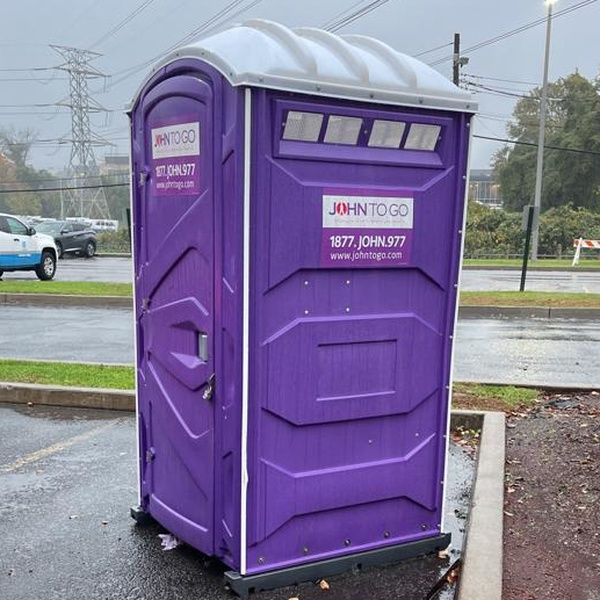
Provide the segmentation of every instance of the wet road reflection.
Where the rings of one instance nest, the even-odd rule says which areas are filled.
[[[600,323],[590,320],[548,319],[464,319],[459,321],[456,336],[454,374],[456,379],[462,381],[475,381],[555,386],[600,386],[600,366],[597,361],[600,338]]]
[[[458,324],[455,341],[454,375],[457,380],[546,385],[600,386],[600,367],[597,360],[600,337],[600,323],[594,320],[544,319],[512,319],[461,319]],[[134,359],[132,311],[127,309],[48,308],[6,305],[2,307],[2,326],[0,330],[0,357],[132,364]]]

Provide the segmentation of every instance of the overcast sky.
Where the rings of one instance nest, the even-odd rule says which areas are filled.
[[[250,18],[267,18],[291,26],[323,27],[349,9],[357,10],[370,4],[373,0],[203,0],[20,0],[16,1],[1,0],[0,43],[0,128],[33,129],[39,138],[29,159],[36,168],[62,169],[69,163],[70,147],[59,138],[70,137],[70,109],[53,105],[68,98],[69,88],[66,73],[53,69],[64,61],[50,44],[93,50],[101,54],[91,64],[108,77],[89,82],[95,100],[110,112],[92,116],[93,131],[115,145],[94,150],[99,164],[105,153],[127,153],[127,120],[123,112],[153,62],[169,48],[230,7],[230,24]],[[453,33],[460,33],[463,53],[470,61],[461,73],[471,82],[481,86],[473,93],[480,106],[474,134],[489,137],[506,138],[505,126],[517,98],[542,82],[547,6],[543,0],[390,0],[336,33],[358,33],[376,37],[401,52],[418,57],[451,79]],[[569,75],[576,70],[589,79],[596,77],[600,66],[600,3],[596,0],[557,0],[553,12],[549,80]],[[475,138],[471,162],[472,168],[487,168],[498,143]],[[476,50],[470,48],[521,28],[525,30]]]

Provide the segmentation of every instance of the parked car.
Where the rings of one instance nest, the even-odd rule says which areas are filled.
[[[37,233],[35,229],[20,219],[12,215],[0,213],[0,278],[5,271],[34,271],[40,280],[49,280],[53,278],[56,271],[56,265],[58,252],[53,237],[42,233]]]
[[[45,234],[51,235],[54,239],[58,250],[58,257],[62,258],[65,253],[77,253],[89,258],[95,255],[97,246],[96,233],[85,224],[77,221],[48,221],[41,223],[36,226],[36,230]]]

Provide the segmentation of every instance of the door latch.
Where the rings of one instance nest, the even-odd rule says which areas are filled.
[[[215,373],[213,373],[209,378],[207,383],[207,387],[205,389],[203,393],[203,399],[206,400],[211,400],[214,394],[215,382]]]

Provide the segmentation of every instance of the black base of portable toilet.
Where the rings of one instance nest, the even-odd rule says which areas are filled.
[[[243,576],[234,571],[225,572],[225,580],[230,589],[240,596],[245,597],[252,593],[318,580],[352,570],[360,570],[373,566],[382,566],[397,563],[408,559],[431,554],[444,550],[449,546],[451,539],[450,533],[420,541],[411,542],[350,555],[306,564],[256,575]]]

